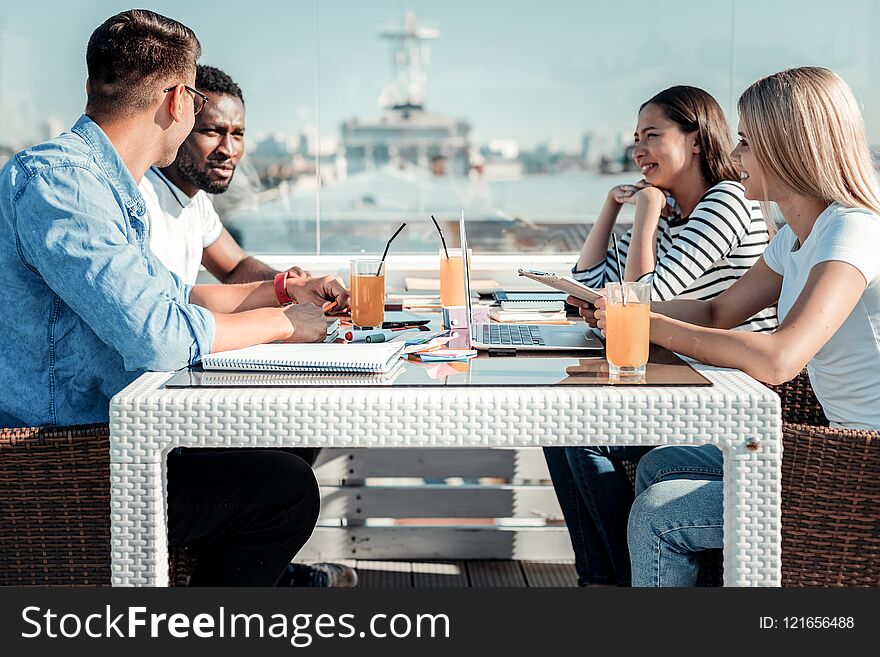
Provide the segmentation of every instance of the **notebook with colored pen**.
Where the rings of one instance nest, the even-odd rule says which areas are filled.
[[[405,342],[387,342],[383,343],[363,343],[341,344],[331,343],[309,344],[296,344],[278,343],[259,345],[242,349],[212,353],[202,357],[202,366],[206,370],[272,371],[279,372],[310,372],[385,373],[392,369],[397,362],[404,347]]]

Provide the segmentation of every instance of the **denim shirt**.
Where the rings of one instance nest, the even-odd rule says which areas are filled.
[[[188,303],[191,288],[167,270],[149,250],[144,221],[145,204],[129,171],[100,126],[84,115],[67,134],[17,153],[0,171],[0,265],[4,274],[0,291],[0,427],[68,425],[109,421],[109,399],[143,372],[176,370],[192,363],[211,350],[216,326],[210,311]]]

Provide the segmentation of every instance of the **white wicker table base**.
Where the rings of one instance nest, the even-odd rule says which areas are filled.
[[[524,388],[409,388],[163,389],[168,373],[146,373],[117,395],[111,403],[111,516],[112,580],[113,586],[165,586],[168,582],[165,461],[168,451],[180,446],[219,447],[527,447],[587,444],[642,445],[713,443],[724,451],[724,579],[727,586],[778,586],[780,582],[781,503],[780,496],[781,432],[779,396],[741,372],[697,366],[715,385],[711,387],[595,387],[555,386]]]

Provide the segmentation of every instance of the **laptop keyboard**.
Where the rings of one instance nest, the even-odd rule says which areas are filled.
[[[545,345],[539,326],[510,324],[482,324],[482,337],[481,342],[492,345]]]

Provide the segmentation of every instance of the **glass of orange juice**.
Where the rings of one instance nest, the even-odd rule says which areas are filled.
[[[446,307],[466,306],[465,296],[464,272],[461,249],[454,250],[447,255],[445,249],[439,249],[440,261],[440,286],[441,306]],[[467,249],[468,264],[471,264],[471,250]]]
[[[355,259],[350,262],[351,315],[353,327],[357,329],[381,329],[384,319],[385,283],[385,263],[377,259]]]
[[[644,377],[649,353],[651,282],[626,282],[624,283],[608,283],[605,289],[606,309],[606,357],[609,364],[609,373],[612,378],[622,376]]]

